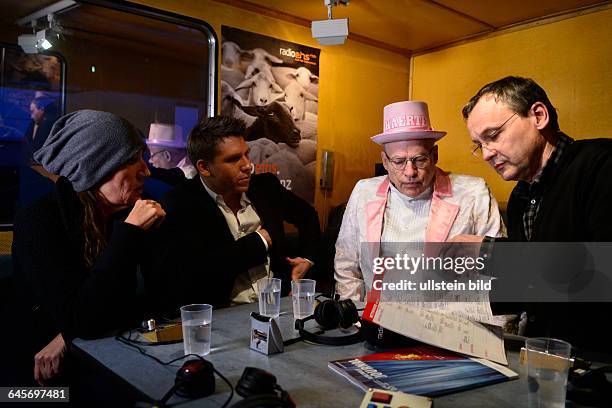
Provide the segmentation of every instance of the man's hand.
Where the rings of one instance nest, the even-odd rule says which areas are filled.
[[[136,226],[146,230],[153,226],[157,227],[162,222],[166,215],[166,213],[163,209],[160,204],[153,200],[137,200],[133,208],[126,219],[125,222]]]
[[[60,371],[60,366],[66,351],[66,345],[61,333],[60,333],[40,351],[35,356],[34,377],[37,383],[42,386],[46,386],[46,381],[56,376]]]
[[[459,234],[446,241],[448,245],[441,244],[440,256],[456,258],[462,257],[477,258],[480,253],[481,243],[483,242],[484,236],[480,236],[467,234]]]
[[[286,260],[291,265],[292,269],[292,275],[291,279],[294,280],[302,279],[306,274],[311,267],[312,263],[305,259],[300,257],[292,258],[287,257]]]
[[[480,243],[484,240],[484,236],[473,235],[467,234],[460,234],[455,236],[448,240],[447,241],[447,242],[456,243]]]
[[[263,227],[256,231],[264,238],[268,245],[268,249],[271,248],[272,244],[272,241],[270,236],[268,232]]]

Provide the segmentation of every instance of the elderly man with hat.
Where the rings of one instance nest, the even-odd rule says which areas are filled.
[[[186,143],[181,139],[182,127],[173,124],[153,123],[150,127],[149,135],[146,143],[149,148],[151,154],[148,162],[155,168],[168,169],[178,168],[183,172],[185,177],[189,179],[193,178],[197,173],[197,171],[187,156],[186,151]]]
[[[371,289],[373,277],[371,260],[380,254],[363,253],[371,247],[361,243],[372,242],[443,242],[457,234],[473,233],[497,237],[506,233],[496,201],[482,178],[448,173],[437,167],[438,155],[437,141],[447,133],[434,130],[430,123],[427,103],[414,101],[403,101],[387,105],[384,109],[384,132],[370,139],[383,147],[381,157],[388,175],[361,180],[357,183],[348,202],[336,245],[335,268],[336,292],[343,298],[363,300],[366,293]]]

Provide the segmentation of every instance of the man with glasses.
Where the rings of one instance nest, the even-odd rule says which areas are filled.
[[[474,152],[490,164],[504,180],[519,181],[511,194],[508,205],[508,240],[518,242],[608,242],[612,240],[612,213],[609,208],[612,201],[612,139],[574,140],[560,131],[556,110],[543,89],[531,79],[511,76],[485,85],[466,105],[462,110],[470,137],[475,144]],[[608,340],[601,336],[592,336],[599,324],[599,316],[605,309],[610,311],[609,303],[590,304],[580,303],[531,303],[524,305],[530,317],[526,335],[544,335],[569,339],[573,345],[586,345],[594,348],[607,347]],[[573,271],[575,285],[569,281],[563,282],[571,292],[587,285],[578,269]],[[560,251],[547,258],[561,266],[565,257],[571,256]],[[459,236],[454,239],[459,242],[480,242],[483,236]],[[546,256],[537,252],[539,246],[532,246],[533,254],[525,259],[527,263]],[[518,276],[524,268],[517,268],[513,281],[520,280]],[[567,258],[567,263],[572,265],[577,260]],[[492,255],[502,256],[500,249]],[[561,277],[563,272],[558,269],[557,274]]]
[[[519,181],[510,197],[508,205],[508,233],[510,241],[609,241],[612,237],[612,213],[608,210],[612,199],[612,139],[600,139],[575,141],[560,131],[556,110],[541,87],[531,79],[516,77],[507,77],[486,85],[467,103],[462,112],[471,138],[475,144],[473,153],[480,156],[491,165],[504,180]]]
[[[448,173],[436,167],[438,159],[438,147],[435,143],[447,133],[431,128],[427,106],[424,102],[404,101],[388,105],[384,109],[384,132],[370,139],[383,147],[381,157],[388,176],[369,178],[358,182],[350,197],[336,244],[335,268],[336,290],[343,299],[363,300],[365,293],[372,288],[372,259],[382,255],[369,253],[370,247],[361,243],[394,242],[442,242],[458,234],[470,234],[500,236],[505,233],[496,201],[482,178]]]
[[[181,170],[186,178],[191,179],[197,174],[197,171],[188,158],[186,152],[186,145],[182,138],[182,127],[171,124],[161,124],[155,123],[150,125],[150,131],[146,142],[150,152],[149,162],[152,167],[159,169],[173,169],[177,168]]]

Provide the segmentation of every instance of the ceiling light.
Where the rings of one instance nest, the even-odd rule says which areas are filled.
[[[22,48],[25,53],[30,54],[37,53],[38,51],[36,44],[36,34],[23,34],[18,36],[18,45]]]
[[[312,21],[311,27],[312,35],[321,45],[339,45],[344,43],[349,33],[348,26],[348,18],[340,19],[332,19],[332,7],[339,4],[348,5],[349,1],[347,0],[324,0],[324,3],[328,10],[328,19],[326,20]]]
[[[49,40],[51,37],[51,31],[47,29],[39,30],[36,34],[36,46],[38,49],[47,50],[53,46],[53,45]]]
[[[18,36],[18,45],[22,48],[24,52],[29,54],[44,51],[49,49],[53,46],[52,39],[60,37],[55,30],[62,28],[54,21],[53,14],[47,14],[47,25],[42,30],[36,30],[37,26],[37,20],[32,20],[31,24],[34,34],[24,34]]]

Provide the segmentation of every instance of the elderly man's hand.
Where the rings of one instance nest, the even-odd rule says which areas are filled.
[[[291,265],[292,269],[292,280],[296,280],[304,278],[309,269],[311,268],[312,264],[311,262],[305,259],[300,257],[292,258],[287,257],[286,260]]]
[[[159,226],[167,214],[163,209],[160,204],[153,200],[137,200],[133,208],[126,219],[125,222],[136,226],[146,230],[153,226],[155,227]]]
[[[481,236],[466,234],[459,234],[446,241],[446,244],[442,244],[441,247],[440,255],[444,257],[453,257],[451,258],[467,257],[475,259],[479,256],[481,244],[485,236]]]
[[[59,374],[61,363],[66,351],[66,345],[62,335],[60,333],[40,351],[35,356],[34,377],[37,383],[45,387],[46,382]]]
[[[447,240],[447,242],[456,243],[480,243],[484,240],[484,236],[473,235],[469,234],[460,234],[452,237],[451,239]]]

